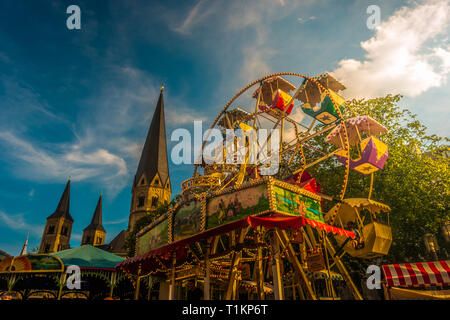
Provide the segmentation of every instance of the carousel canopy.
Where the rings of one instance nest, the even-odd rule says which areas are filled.
[[[279,76],[276,76],[263,81],[262,86],[258,87],[253,93],[252,97],[257,99],[260,91],[261,91],[261,98],[266,105],[271,105],[273,98],[273,92],[275,92],[279,89],[287,93],[292,91],[297,88],[288,81]]]
[[[390,207],[386,205],[379,202],[364,198],[349,198],[343,200],[343,203],[337,204],[332,208],[329,211],[324,217],[325,222],[332,223],[337,214],[340,218],[344,224],[349,221],[355,221],[357,217],[357,209],[361,210],[365,209],[372,213],[377,214],[381,212],[389,212],[391,211]]]
[[[5,258],[11,256],[9,255],[5,252],[1,250],[0,251],[0,261]]]
[[[349,144],[353,146],[359,142],[359,137],[364,134],[371,135],[378,135],[387,132],[387,129],[377,121],[368,116],[361,116],[345,120],[345,124],[347,131],[349,140]],[[329,133],[325,140],[327,142],[339,147],[343,147],[342,146],[340,135],[343,133],[343,128],[341,123]]]
[[[121,262],[126,259],[121,257],[90,245],[84,245],[82,246],[57,252],[51,254],[60,258],[66,266],[69,265],[76,265],[82,268],[94,268],[109,269],[113,269],[117,263]]]
[[[315,82],[305,79],[298,92],[294,97],[295,98],[305,103],[308,103],[312,106],[314,106],[322,100],[322,94],[321,90]],[[312,77],[312,79],[317,81],[324,87],[332,90],[337,92],[345,89],[346,87],[329,74],[328,73],[324,73],[317,76]]]

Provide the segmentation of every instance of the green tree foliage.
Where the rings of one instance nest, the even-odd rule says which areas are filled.
[[[446,254],[450,252],[449,244],[443,239],[441,228],[444,221],[450,217],[449,208],[449,187],[450,175],[448,157],[448,143],[449,139],[427,134],[427,128],[416,119],[416,115],[399,106],[401,95],[389,96],[367,100],[355,100],[347,101],[347,107],[343,118],[349,118],[358,115],[368,115],[379,122],[390,131],[377,137],[389,146],[389,156],[383,170],[374,173],[374,181],[371,199],[387,204],[391,207],[390,221],[392,226],[393,241],[389,254],[380,261],[384,263],[427,260],[432,259],[426,252],[422,237],[427,232],[435,234],[441,248],[439,258],[446,258]],[[325,194],[338,195],[341,187],[344,175],[344,168],[335,159],[331,158],[313,168],[310,172],[322,186],[322,190]],[[365,176],[351,169],[345,198],[368,197],[370,184],[370,175]],[[321,135],[309,143],[321,150],[331,151],[333,147],[324,142],[325,135]],[[307,156],[311,156],[315,151],[306,150]],[[335,203],[325,203],[327,210]]]

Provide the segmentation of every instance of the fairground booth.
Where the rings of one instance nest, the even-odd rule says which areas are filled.
[[[25,300],[30,299],[87,299],[124,298],[133,298],[134,288],[132,280],[126,275],[117,273],[114,266],[125,259],[90,245],[84,245],[79,247],[48,254],[29,254],[15,257],[5,256],[0,262],[0,296],[6,299],[12,298]],[[75,287],[75,280],[68,279],[74,272],[75,267],[80,269],[80,285]]]
[[[437,261],[427,262],[407,263],[387,265],[383,265],[383,272],[385,277],[384,286],[385,298],[389,300],[450,300],[450,260],[445,261]]]

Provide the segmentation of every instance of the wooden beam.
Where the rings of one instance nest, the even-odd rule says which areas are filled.
[[[169,287],[169,300],[174,300],[175,279],[175,271],[176,259],[176,255],[174,252],[172,255],[172,260],[171,275],[171,279]]]
[[[57,298],[57,300],[60,300],[62,295],[62,293],[66,280],[66,273],[63,272],[60,277],[59,288]]]
[[[233,292],[235,291],[236,283],[236,279],[237,271],[238,273],[237,267],[239,264],[241,257],[242,253],[240,251],[238,252],[233,252],[232,262],[231,262],[229,275],[229,279],[226,292],[225,299],[226,300],[231,300],[233,296]]]
[[[293,266],[296,272],[303,281],[307,289],[309,296],[312,300],[318,300],[305,273],[303,270],[303,268],[298,260],[294,250],[290,242],[286,231],[276,228],[276,233],[281,243],[287,250],[288,258]]]
[[[141,278],[140,273],[141,275],[141,265],[139,264],[137,277],[136,281],[136,285],[135,292],[134,300],[139,300],[140,286],[140,282]]]
[[[215,254],[217,250],[217,248],[219,241],[220,236],[214,236],[212,241],[210,254]]]
[[[258,245],[263,242],[262,241],[262,228],[260,225],[256,231],[257,233],[257,238],[256,236],[258,246],[257,249],[257,280],[257,289],[258,299],[260,300],[264,300],[265,295],[264,294],[264,275],[263,271],[262,250],[262,246]]]
[[[210,300],[210,265],[209,256],[211,248],[209,242],[207,242],[205,256],[205,269],[204,288],[204,300]]]
[[[330,255],[333,259],[340,272],[344,278],[347,284],[350,288],[352,291],[353,295],[356,300],[363,300],[363,299],[356,286],[353,282],[349,274],[341,260],[340,261],[339,257],[335,256],[335,250],[327,236],[325,239],[324,245],[326,245],[330,253]]]
[[[284,300],[284,293],[282,280],[282,276],[280,270],[280,246],[277,235],[272,233],[271,238],[271,245],[273,254],[272,273],[274,288],[274,292],[275,300]]]
[[[237,286],[236,276],[238,272],[238,266],[242,257],[242,251],[236,251],[235,245],[236,245],[235,233],[234,230],[231,233],[232,237],[234,240],[234,244],[232,247],[234,251],[233,252],[232,261],[230,266],[229,279],[226,292],[225,300],[231,300],[232,298],[236,298],[236,294]],[[249,227],[242,228],[239,233],[238,240],[238,244],[242,244],[248,231],[251,228]]]
[[[148,301],[151,300],[151,291],[153,284],[153,277],[149,275],[147,278],[148,288],[147,299]]]

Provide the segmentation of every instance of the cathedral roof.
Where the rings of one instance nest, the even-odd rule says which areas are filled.
[[[117,254],[126,254],[128,250],[126,247],[126,241],[128,236],[128,232],[127,230],[123,230],[107,245],[105,245],[101,246],[101,248],[110,252]]]
[[[72,222],[74,221],[69,212],[70,202],[70,180],[68,180],[64,191],[61,197],[58,205],[54,213],[50,215],[47,219],[56,218],[61,218],[61,217],[71,221]]]
[[[148,180],[149,183],[157,173],[159,174],[163,187],[169,177],[169,173],[167,153],[166,138],[165,123],[164,108],[163,89],[162,87],[158,101],[151,123],[145,143],[143,148],[140,160],[133,184],[136,186],[143,173]]]

